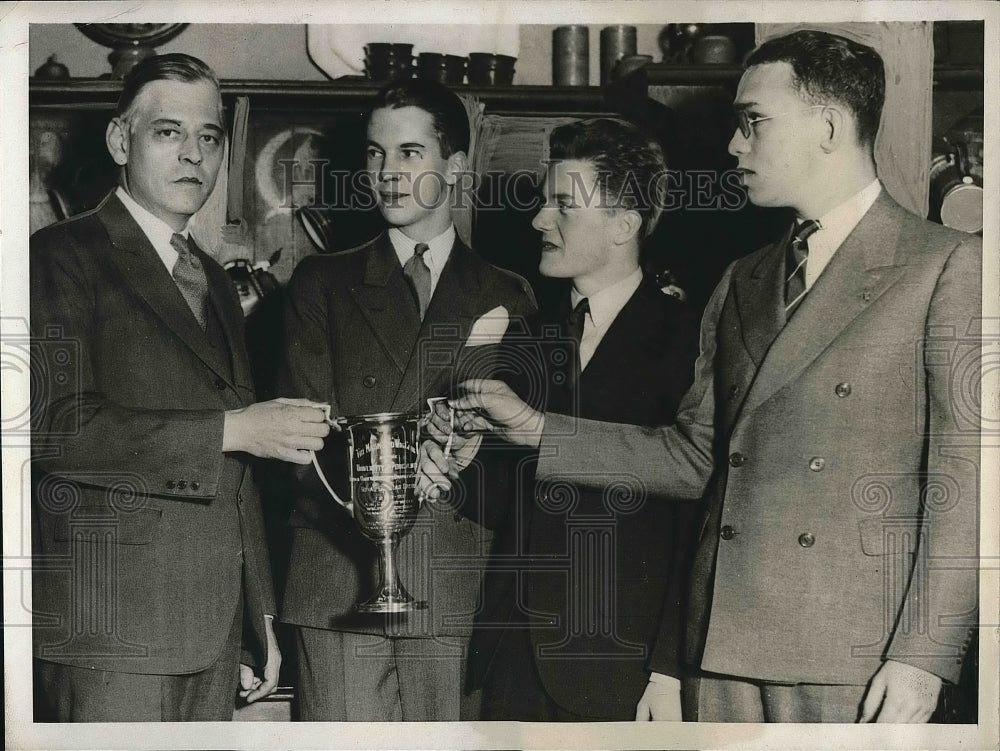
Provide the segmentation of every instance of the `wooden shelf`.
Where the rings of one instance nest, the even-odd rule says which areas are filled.
[[[730,65],[711,65],[691,66],[663,63],[652,63],[634,72],[621,81],[645,76],[646,85],[657,86],[666,86],[717,85],[735,88],[743,72],[743,67]],[[958,91],[981,90],[984,86],[984,70],[980,67],[939,65],[934,67],[933,85],[936,90],[945,91]]]
[[[365,111],[381,84],[358,78],[344,78],[329,82],[319,81],[314,82],[247,80],[220,82],[224,103],[228,106],[236,96],[250,96],[253,108],[273,110],[348,110]],[[483,101],[491,114],[523,114],[581,116],[610,113],[614,110],[607,105],[601,87],[510,86],[496,87],[462,86],[452,87],[456,92],[474,95]],[[92,110],[113,109],[121,89],[121,82],[105,79],[73,79],[66,81],[52,81],[31,79],[29,86],[29,105],[33,108],[47,108]]]
[[[607,87],[502,86],[498,87],[454,86],[454,90],[478,97],[492,114],[524,114],[582,116],[613,113],[620,91],[636,85],[713,86],[736,87],[743,69],[734,65],[684,65],[652,63]],[[349,110],[364,111],[381,84],[358,77],[346,77],[332,81],[302,82],[298,81],[238,80],[222,81],[221,88],[224,101],[229,106],[235,96],[249,96],[254,107],[271,110]],[[74,79],[59,81],[31,79],[29,86],[29,105],[34,108],[47,108],[91,110],[113,109],[119,94],[122,82],[108,79]],[[984,85],[984,69],[964,66],[938,65],[934,72],[934,88],[940,91],[960,91],[981,90]]]

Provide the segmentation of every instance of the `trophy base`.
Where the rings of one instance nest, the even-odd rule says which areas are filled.
[[[361,613],[396,613],[427,609],[427,601],[416,601],[411,598],[403,599],[381,596],[360,604],[356,605],[356,610]]]

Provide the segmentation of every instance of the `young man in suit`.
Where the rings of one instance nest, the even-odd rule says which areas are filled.
[[[871,48],[829,33],[802,31],[766,42],[750,56],[734,102],[740,124],[730,143],[751,200],[762,206],[790,206],[799,220],[786,237],[730,265],[705,311],[694,383],[683,400],[675,426],[651,430],[579,420],[528,410],[499,383],[473,383],[456,407],[485,409],[495,428],[519,442],[544,448],[537,475],[600,484],[600,472],[634,473],[649,491],[707,503],[691,579],[685,659],[702,671],[685,692],[685,717],[705,721],[925,722],[935,709],[942,681],[955,681],[977,622],[977,527],[981,240],[913,217],[888,196],[876,178],[873,146],[885,95],[882,59]],[[655,719],[663,712],[663,696],[651,682],[642,705]],[[428,461],[424,464],[435,480],[446,482]],[[671,638],[661,644],[672,655]]]
[[[306,463],[329,430],[318,404],[254,401],[240,306],[227,274],[188,236],[187,221],[207,200],[220,170],[225,136],[217,78],[203,62],[184,54],[151,57],[137,65],[125,80],[117,111],[106,131],[106,145],[121,170],[121,185],[94,210],[36,232],[30,247],[31,323],[39,342],[37,367],[53,377],[33,384],[33,514],[36,719],[59,721],[231,720],[237,691],[251,702],[274,691],[281,662],[271,620],[276,613],[259,499],[250,476],[249,455]],[[263,669],[263,680],[240,657],[244,632]]]
[[[533,296],[522,279],[482,262],[456,235],[451,216],[454,187],[466,165],[470,133],[464,106],[455,94],[435,81],[411,80],[387,85],[377,96],[367,126],[367,167],[378,205],[390,228],[368,243],[348,252],[304,259],[292,275],[286,321],[287,345],[284,393],[328,402],[334,415],[354,416],[391,411],[417,412],[428,397],[447,394],[456,375],[452,363],[468,354],[465,344],[476,320],[501,306],[513,320],[534,310]],[[481,573],[490,541],[486,532],[457,512],[424,508],[396,552],[402,583],[416,600],[428,602],[428,608],[392,616],[358,613],[355,605],[372,595],[377,577],[376,547],[362,536],[351,516],[334,502],[309,469],[299,474],[292,518],[293,542],[281,617],[297,626],[299,717],[308,721],[452,721],[475,717],[475,710],[462,707],[465,656]],[[333,461],[327,472],[341,497],[349,498],[346,467]],[[345,443],[331,440],[326,453],[346,456]]]
[[[497,530],[470,651],[470,688],[483,688],[483,719],[545,721],[632,720],[648,678],[646,665],[660,619],[680,627],[680,574],[694,509],[646,497],[534,481],[535,451],[507,449],[467,470],[462,483],[485,494],[483,522]],[[571,282],[561,305],[529,320],[527,335],[509,335],[501,356],[507,383],[537,407],[588,418],[650,426],[673,423],[679,401],[690,382],[698,345],[695,321],[685,305],[642,276],[640,246],[656,227],[664,197],[656,192],[657,178],[667,173],[663,153],[657,142],[626,121],[599,117],[562,126],[552,131],[541,207],[532,224],[542,235],[541,275]],[[449,418],[443,404],[431,433],[440,439]],[[453,451],[470,453],[460,437],[452,442]],[[673,678],[679,720],[680,682]],[[441,458],[441,450],[431,442],[426,449]]]

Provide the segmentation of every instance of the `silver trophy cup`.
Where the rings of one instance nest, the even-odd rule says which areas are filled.
[[[355,520],[363,534],[377,545],[379,556],[379,581],[375,594],[367,601],[356,606],[359,612],[374,613],[402,612],[426,608],[427,603],[415,600],[404,588],[395,564],[394,553],[396,545],[413,527],[420,506],[415,492],[419,446],[419,417],[406,413],[382,413],[342,419],[342,424],[348,435],[350,484]]]

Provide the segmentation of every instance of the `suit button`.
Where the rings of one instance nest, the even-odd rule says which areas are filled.
[[[198,490],[201,484],[197,481],[192,481],[190,484],[190,488],[193,490]]]
[[[837,397],[841,398],[845,398],[851,394],[852,388],[849,382],[843,382],[839,383],[835,386],[835,393]]]
[[[732,467],[739,467],[743,466],[746,462],[746,457],[742,454],[738,452],[733,452],[729,457],[729,462]]]
[[[809,469],[814,472],[819,472],[823,470],[825,466],[825,459],[822,457],[813,457],[809,463]]]
[[[171,480],[167,480],[165,484],[168,489],[174,489],[176,485],[175,481]]]
[[[177,481],[176,486],[179,489],[185,489],[187,486],[187,482],[184,480],[181,480]]]
[[[372,375],[368,375],[364,377],[362,382],[364,387],[369,388],[374,388],[377,382],[376,377]]]
[[[731,526],[727,525],[722,526],[720,531],[720,535],[723,540],[731,540],[735,537],[736,533],[735,529]]]
[[[221,391],[225,389],[226,385],[225,381],[220,378],[217,378],[214,384],[216,389]]]
[[[809,533],[802,533],[798,538],[798,542],[800,546],[804,548],[808,548],[812,547],[815,543],[815,538],[813,534]]]
[[[728,390],[727,397],[728,400],[732,400],[739,394],[740,388],[738,384],[732,384]]]

